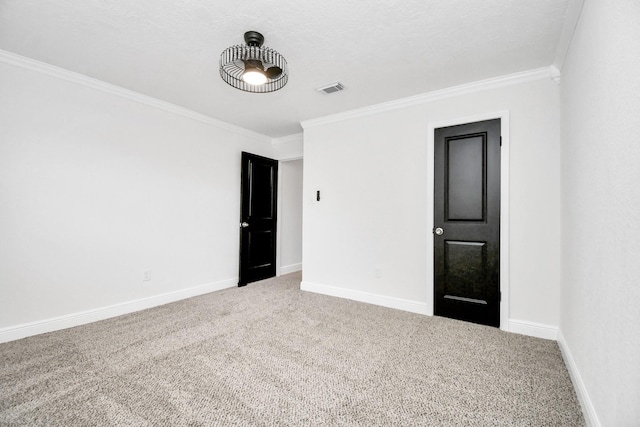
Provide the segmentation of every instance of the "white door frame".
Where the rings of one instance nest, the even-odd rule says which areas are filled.
[[[476,115],[461,117],[440,121],[428,123],[427,154],[427,200],[428,204],[427,217],[427,314],[434,315],[434,242],[433,238],[434,216],[433,208],[434,198],[434,131],[438,128],[494,119],[501,119],[501,127],[502,145],[501,150],[500,229],[500,289],[501,293],[500,312],[500,329],[508,331],[509,317],[509,165],[510,130],[509,125],[509,111],[506,110]]]

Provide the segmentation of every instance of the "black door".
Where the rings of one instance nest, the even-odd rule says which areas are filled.
[[[248,153],[242,151],[241,198],[240,241],[240,260],[239,287],[251,282],[275,276],[276,272],[276,234],[278,161]]]
[[[500,319],[500,179],[500,119],[435,129],[434,198],[434,312],[438,315],[498,327]]]

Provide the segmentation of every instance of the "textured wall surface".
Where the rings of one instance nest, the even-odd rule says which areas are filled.
[[[564,66],[561,90],[563,122],[562,169],[562,201],[563,263],[561,317],[561,329],[597,415],[603,426],[636,426],[640,418],[640,314],[638,307],[640,267],[640,100],[640,4],[636,1],[602,2],[587,0]]]

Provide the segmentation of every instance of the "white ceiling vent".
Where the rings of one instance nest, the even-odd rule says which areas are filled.
[[[344,85],[339,82],[335,82],[328,85],[321,87],[316,88],[317,91],[326,94],[330,94],[336,92],[341,91],[344,89]]]

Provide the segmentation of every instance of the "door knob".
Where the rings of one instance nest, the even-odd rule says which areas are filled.
[[[249,224],[247,222],[243,222],[240,224],[242,228],[245,228],[249,226]]]
[[[445,232],[444,231],[442,228],[438,227],[434,229],[434,231],[436,235],[440,236],[441,235]]]

